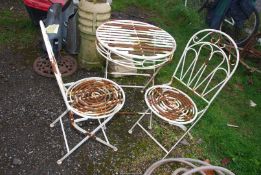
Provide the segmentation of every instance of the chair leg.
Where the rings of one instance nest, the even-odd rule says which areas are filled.
[[[77,149],[86,141],[90,138],[90,136],[86,136],[86,137],[71,149],[72,150],[67,151],[67,155],[66,153],[62,158],[57,161],[57,164],[62,164],[62,161],[65,159],[72,153]]]
[[[152,127],[152,114],[153,116],[152,111],[149,118],[149,124],[148,129],[150,129],[151,131]]]
[[[187,127],[185,125],[181,125],[175,124],[170,123],[170,124],[178,127],[184,131],[186,132],[187,131]],[[193,137],[189,132],[188,134],[191,140],[192,138],[193,140]]]
[[[103,130],[103,136],[104,134],[105,141],[96,136],[97,137],[94,137],[96,141],[97,141],[111,148],[115,151],[119,150],[116,148],[118,147],[116,147],[111,144],[110,143],[106,134],[105,130],[103,129],[105,125],[105,124],[100,123],[100,125],[104,126],[102,127],[101,128],[102,132]],[[86,134],[90,132],[88,132],[80,127],[81,126],[78,126],[76,122],[74,124],[73,122],[73,127],[82,133],[86,135]]]
[[[201,118],[203,115],[205,111],[203,113],[202,111],[200,115],[196,120],[186,131],[181,137],[171,148],[167,153],[162,159],[164,159],[168,156],[170,152],[174,150],[177,145],[182,141],[187,134],[189,134],[190,130],[194,127]]]
[[[68,146],[67,148],[67,152],[62,158],[57,161],[57,164],[61,164],[64,159],[65,159],[76,150],[84,143],[90,138],[96,135],[94,134],[104,127],[105,124],[110,121],[113,116],[110,116],[105,120],[97,127],[82,140],[76,145],[71,149],[70,150]],[[93,137],[98,141],[106,145],[113,149],[115,151],[117,151],[117,147],[114,146],[109,143],[104,141],[101,139],[97,137]],[[76,129],[84,133],[85,134],[88,132],[81,128],[74,122],[73,124]],[[66,136],[64,131],[62,122],[61,121],[61,125],[63,132],[63,133],[65,140],[66,145],[68,145],[67,142]],[[60,118],[60,122],[62,119],[63,118]]]
[[[187,130],[181,137],[174,145],[174,146],[171,147],[171,148],[162,159],[164,159],[168,156],[170,152],[174,150],[175,147],[176,149],[176,147],[183,139],[187,134],[189,130]]]
[[[109,141],[105,132],[106,127],[105,126],[104,124],[102,128],[101,127],[102,131],[102,132],[107,143],[109,143]],[[101,119],[98,119],[100,126],[102,124],[100,120]]]
[[[132,134],[132,132],[135,127],[136,125],[137,127],[137,125],[142,118],[148,113],[149,109],[149,107],[141,116],[137,121],[131,128],[128,132],[130,133],[128,134]]]
[[[168,153],[167,149],[154,137],[152,136],[153,135],[148,132],[150,131],[147,131],[139,122],[138,125],[152,140],[166,153]]]
[[[148,81],[143,88],[142,87],[141,93],[144,93],[145,90],[152,81],[152,85],[154,86],[154,80],[156,76],[162,67],[162,66],[158,68],[155,70],[154,68],[153,73]]]
[[[158,142],[156,138],[151,135],[153,134],[150,134],[148,130],[147,130],[139,123],[143,118],[145,115],[146,114],[148,113],[149,109],[147,109],[145,113],[143,113],[139,119],[137,121],[131,128],[128,132],[131,134],[132,134],[133,130],[137,125],[152,139],[166,154],[163,158],[164,160],[168,155],[182,140],[187,134],[192,138],[192,136],[189,132],[199,120],[202,116],[201,116],[192,124],[190,128],[187,129],[187,127],[183,125],[179,125],[170,123],[172,125],[174,125],[180,128],[185,131],[185,132],[178,141],[174,144],[169,151],[160,143]]]
[[[101,125],[101,119],[98,119],[98,121]],[[104,124],[103,129],[106,130],[106,125],[105,126]]]
[[[67,108],[61,115],[50,124],[50,127],[54,127],[54,126],[60,119],[66,115],[69,111]]]

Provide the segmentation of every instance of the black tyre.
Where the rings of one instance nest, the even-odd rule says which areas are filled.
[[[46,18],[47,14],[47,12],[45,11],[40,10],[33,8],[32,8],[28,6],[26,6],[26,9],[32,22],[35,26],[39,26],[39,20],[42,20]]]
[[[239,47],[241,47],[245,45],[251,37],[252,36],[256,33],[259,27],[259,14],[256,9],[255,9],[248,19],[244,21],[244,23],[241,27],[237,27],[235,24],[235,20],[231,17],[227,17],[221,22],[220,26],[220,30],[226,33],[232,37],[235,41]]]

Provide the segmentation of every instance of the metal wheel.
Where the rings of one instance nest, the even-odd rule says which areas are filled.
[[[236,25],[235,20],[231,17],[226,17],[220,25],[220,30],[226,33],[232,37],[234,39],[238,46],[244,46],[251,37],[252,36],[257,32],[259,25],[259,15],[256,9],[254,11],[249,18],[245,21],[244,20],[244,24],[239,27]]]

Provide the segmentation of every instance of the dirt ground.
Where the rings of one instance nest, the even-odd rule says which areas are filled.
[[[36,40],[34,45],[25,48],[21,47],[16,47],[15,43],[0,46],[0,137],[1,141],[0,154],[0,174],[6,175],[21,174],[27,175],[52,174],[120,174],[122,158],[127,157],[135,160],[135,156],[131,155],[129,150],[133,149],[135,141],[139,139],[139,135],[131,136],[126,131],[136,119],[129,116],[116,116],[108,127],[108,132],[112,143],[118,147],[119,151],[116,152],[96,142],[90,141],[82,146],[59,166],[55,162],[66,153],[61,131],[59,125],[53,128],[49,128],[49,124],[65,110],[65,107],[55,79],[42,77],[38,75],[33,71],[32,66],[33,60],[40,55],[40,47]],[[0,10],[7,9],[12,9],[22,14],[27,15],[22,4],[15,1],[5,1],[1,0],[1,5]],[[145,14],[138,12],[136,8],[131,8],[130,13],[138,16],[115,12],[112,16],[114,18],[142,19],[146,18]],[[80,68],[76,73],[66,79],[75,80],[87,77],[96,76],[102,76],[103,72],[89,72]],[[67,124],[66,127],[69,131],[69,140],[74,144],[68,144],[71,146],[79,141],[82,137],[73,132]],[[140,106],[134,106],[135,102],[139,101],[142,95],[138,95],[128,102],[127,109],[136,108]],[[147,166],[144,166],[144,171]]]

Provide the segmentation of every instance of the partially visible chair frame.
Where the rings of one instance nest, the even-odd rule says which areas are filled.
[[[208,174],[227,175],[235,175],[234,173],[227,169],[223,167],[215,166],[203,161],[195,159],[187,158],[170,158],[166,159],[160,160],[154,163],[145,171],[144,175],[150,175],[155,174],[156,169],[163,166],[167,164],[170,165],[170,164],[174,164],[176,165],[175,167],[176,169],[170,174],[175,175],[192,175],[196,173],[203,174]]]
[[[105,126],[119,110],[123,107],[125,100],[125,94],[122,88],[114,82],[110,80],[104,78],[96,77],[85,78],[75,82],[64,84],[49,40],[46,29],[42,21],[40,21],[40,25],[44,41],[46,48],[52,67],[52,69],[67,108],[54,122],[50,124],[50,127],[54,127],[54,126],[58,121],[60,123],[62,131],[67,152],[62,158],[57,161],[58,164],[61,164],[64,159],[66,158],[84,143],[91,138],[111,148],[115,151],[118,149],[110,143],[105,132],[106,128]],[[63,121],[63,117],[69,112],[69,119],[71,127],[84,135],[84,138],[77,144],[72,148],[70,148],[68,142]],[[88,131],[79,125],[79,123],[87,121],[88,120],[98,120],[99,125],[94,129],[92,131]],[[102,132],[105,140],[100,138],[95,135],[100,129]],[[74,116],[75,113],[77,117]]]
[[[148,89],[145,94],[145,100],[148,107],[145,113],[151,111],[160,119],[170,124],[178,127],[185,131],[185,132],[170,149],[165,148],[141,123],[142,119],[147,115],[143,114],[131,128],[128,133],[132,134],[134,128],[138,126],[167,154],[162,158],[166,158],[168,155],[182,140],[189,132],[202,117],[205,113],[216,97],[234,73],[238,65],[239,59],[239,54],[237,46],[232,38],[223,32],[211,29],[204,29],[194,34],[188,42],[180,59],[169,83],[166,84],[153,86]],[[195,96],[205,103],[199,110],[199,105],[188,95],[179,89],[171,86],[174,80],[176,80]],[[148,129],[152,129],[152,117],[150,117],[149,125]],[[208,54],[202,54],[204,49]],[[186,124],[191,124],[187,130]]]

